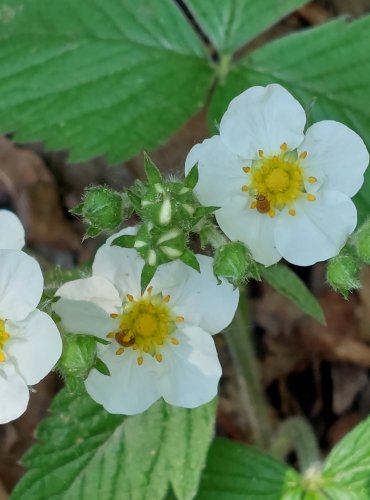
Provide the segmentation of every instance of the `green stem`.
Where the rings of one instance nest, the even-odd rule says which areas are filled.
[[[320,452],[316,437],[311,426],[307,420],[302,417],[290,417],[281,424],[277,432],[273,443],[270,449],[271,454],[283,461],[291,451],[296,453],[300,470],[303,473],[315,464],[320,463]]]
[[[239,305],[233,322],[229,328],[226,337],[227,342],[237,370],[241,393],[241,403],[246,414],[251,427],[254,441],[256,445],[267,450],[271,438],[272,430],[268,412],[268,408],[260,378],[259,368],[257,363],[251,336],[248,306],[247,299],[244,290],[241,290]]]

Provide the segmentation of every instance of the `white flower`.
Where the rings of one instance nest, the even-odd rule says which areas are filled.
[[[226,282],[218,285],[212,270],[212,258],[198,255],[201,270],[200,274],[179,261],[160,266],[147,290],[141,296],[140,287],[140,278],[143,262],[136,250],[109,246],[115,234],[98,251],[94,260],[92,277],[66,283],[56,292],[60,299],[53,305],[67,332],[91,334],[112,341],[108,346],[98,345],[101,358],[110,370],[110,376],[103,375],[93,368],[85,382],[86,388],[92,398],[103,405],[108,412],[123,414],[136,414],[145,410],[161,397],[172,405],[192,408],[210,401],[216,394],[221,371],[212,335],[220,331],[230,323],[236,310],[239,293]],[[126,229],[117,234],[128,234]]]
[[[216,135],[193,147],[186,160],[186,173],[198,162],[199,168],[199,181],[196,187],[196,193],[203,204],[221,207],[215,214],[220,227],[231,240],[240,240],[248,246],[256,260],[266,265],[274,264],[283,257],[292,264],[309,265],[332,257],[338,253],[356,226],[357,218],[356,209],[350,198],[359,190],[363,182],[363,175],[369,160],[369,155],[361,138],[346,126],[334,121],[322,121],[313,125],[304,133],[306,117],[302,106],[281,85],[273,84],[266,87],[252,87],[232,100],[220,123],[220,135]]]
[[[25,234],[24,229],[20,221],[16,215],[11,212],[7,210],[0,210],[0,249],[10,249],[21,250],[25,243]]]
[[[16,250],[0,250],[0,424],[8,422],[20,416],[26,409],[29,398],[29,391],[27,386],[38,383],[51,369],[57,361],[61,353],[62,345],[60,336],[57,327],[48,315],[36,309],[43,290],[43,277],[38,263],[24,252]],[[9,227],[5,226],[4,230],[13,235]],[[1,217],[5,214],[0,212],[0,225],[2,224]],[[10,217],[8,221],[15,221]]]

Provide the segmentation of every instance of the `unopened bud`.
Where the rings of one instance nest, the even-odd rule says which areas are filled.
[[[356,258],[348,254],[341,254],[329,260],[327,267],[327,281],[332,288],[343,295],[343,297],[348,298],[349,293],[353,290],[358,289],[361,285],[359,277],[360,266]]]
[[[259,279],[258,268],[249,251],[244,244],[237,242],[231,242],[220,246],[216,251],[213,266],[214,272],[217,277],[224,277],[235,286],[239,285],[249,278]]]
[[[63,337],[63,352],[57,367],[71,389],[78,385],[78,380],[84,380],[88,375],[96,360],[96,342],[94,338],[86,335],[72,334],[65,334]]]

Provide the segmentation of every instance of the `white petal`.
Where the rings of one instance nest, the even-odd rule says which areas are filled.
[[[294,149],[302,142],[304,137],[303,132],[306,120],[305,112],[301,105],[288,91],[278,84],[273,84],[265,87],[256,86],[248,89],[232,100],[220,123],[220,133],[222,141],[235,153],[247,158],[258,159],[258,150],[263,150],[266,156],[280,151],[281,144],[286,143],[290,151]]]
[[[240,193],[242,185],[248,183],[248,176],[242,169],[243,166],[250,166],[250,162],[245,161],[236,155],[227,148],[218,135],[216,135],[211,138],[205,140],[200,144],[196,144],[190,151],[185,162],[185,173],[188,173],[193,166],[198,162],[199,179],[195,189],[197,195],[202,204],[212,206],[221,206],[236,194]]]
[[[156,363],[150,355],[143,353],[143,363],[140,367],[137,362],[138,352],[131,349],[126,349],[122,355],[116,355],[114,345],[103,354],[101,358],[108,367],[110,371],[110,376],[103,375],[95,369],[92,370],[85,382],[86,389],[90,396],[104,407],[109,412],[115,414],[133,415],[143,412],[153,404],[160,396],[156,388],[157,372]]]
[[[298,149],[299,152],[307,151],[308,155],[302,162],[303,166],[308,169],[320,170],[325,175],[326,179],[324,185],[325,188],[333,191],[339,191],[351,197],[359,190],[363,183],[363,175],[369,162],[369,155],[366,147],[360,136],[343,124],[329,120],[316,123],[307,130],[304,141]]]
[[[122,298],[129,294],[137,297],[141,296],[140,283],[141,272],[144,264],[145,263],[135,249],[129,249],[116,246],[103,245],[97,252],[95,258],[92,268],[93,275],[102,277],[112,282]]]
[[[32,385],[37,383],[49,373],[60,357],[62,350],[62,341],[58,330],[53,320],[45,313],[35,309],[26,319],[21,322],[9,322],[8,329],[11,336],[7,349],[7,353],[14,361],[20,374],[23,376],[28,385]]]
[[[274,227],[276,222],[276,218],[272,218],[268,215],[259,213],[256,209],[250,209],[250,201],[241,197],[233,199],[233,202],[226,205],[216,212],[216,218],[222,230],[231,240],[244,242],[251,252],[253,257],[256,261],[268,266],[278,262],[282,257],[277,249],[274,238]]]
[[[286,211],[279,217],[275,229],[275,237],[277,248],[285,259],[294,264],[306,266],[325,260],[337,255],[346,242],[347,238],[355,230],[357,219],[356,209],[350,198],[340,192],[324,191],[316,194],[316,201],[311,202],[303,198],[295,203],[296,216],[289,216]]]
[[[109,281],[100,277],[94,277],[72,281],[64,284],[55,294],[61,298],[53,305],[53,308],[60,317],[63,325],[67,332],[79,333],[103,336],[107,333],[115,329],[117,325],[117,320],[111,319],[110,314],[120,312],[122,303],[117,290]]]
[[[165,401],[173,405],[189,408],[193,408],[209,402],[216,396],[218,384],[222,371],[212,337],[201,329],[196,327],[188,327],[176,336],[180,343],[176,346],[169,344],[163,347],[163,359],[160,364],[161,374],[158,383],[158,388]]]
[[[0,424],[4,424],[17,418],[24,413],[27,407],[29,399],[29,391],[26,383],[20,375],[15,370],[13,366],[8,366],[5,368],[0,368]]]
[[[232,285],[225,281],[219,285],[213,273],[212,258],[202,255],[196,255],[200,266],[200,273],[179,261],[160,266],[152,282],[154,292],[161,291],[165,295],[170,295],[170,307],[175,315],[184,317],[187,324],[199,326],[206,331],[212,334],[218,333],[230,324],[234,316],[238,304],[239,296],[238,288],[234,290]]]
[[[10,249],[21,250],[25,243],[25,232],[23,227],[20,221],[17,216],[13,213],[7,210],[0,210],[0,249]]]
[[[43,290],[43,278],[40,267],[36,260],[23,252],[15,250],[0,250],[0,319],[22,320],[38,306]]]

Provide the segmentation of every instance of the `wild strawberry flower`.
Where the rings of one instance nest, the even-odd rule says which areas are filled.
[[[134,234],[134,228],[129,228],[111,237],[97,252],[92,269],[92,277],[65,283],[56,293],[60,298],[53,306],[67,332],[90,334],[110,341],[109,345],[98,344],[99,355],[110,371],[110,376],[104,375],[93,368],[85,382],[87,392],[109,412],[128,415],[143,412],[162,396],[171,405],[192,408],[208,402],[216,395],[221,370],[212,335],[221,331],[231,322],[237,306],[239,294],[227,281],[218,285],[212,270],[212,258],[198,255],[201,271],[197,272],[179,261],[172,262],[159,267],[149,286],[142,295],[140,289],[140,277],[144,262],[135,250],[110,245],[120,234]]]
[[[20,221],[16,215],[11,212],[7,210],[2,209],[0,212],[0,249],[10,249],[21,250],[25,243],[25,234],[24,229]]]
[[[0,424],[8,422],[18,417],[26,410],[29,399],[29,391],[28,386],[38,383],[52,368],[59,358],[62,350],[62,344],[58,329],[53,321],[47,314],[36,309],[43,291],[43,279],[39,264],[31,257],[19,250],[0,250]],[[4,213],[0,213],[0,223],[5,233],[14,236],[19,227],[12,233],[11,223],[16,219],[6,216],[10,222],[9,227],[4,222]],[[20,243],[20,239],[12,240],[17,247]]]
[[[202,204],[221,207],[215,213],[219,226],[231,240],[240,240],[248,246],[255,260],[268,266],[279,261],[282,257],[293,264],[308,265],[333,257],[338,253],[356,227],[357,219],[356,209],[350,198],[359,190],[363,182],[363,175],[369,161],[369,155],[361,138],[346,126],[335,121],[325,120],[314,124],[304,133],[306,118],[304,110],[297,100],[281,85],[273,84],[266,87],[257,86],[248,89],[232,100],[220,123],[220,133],[193,147],[186,160],[185,171],[188,172],[197,162],[199,167],[199,181],[195,190]]]

